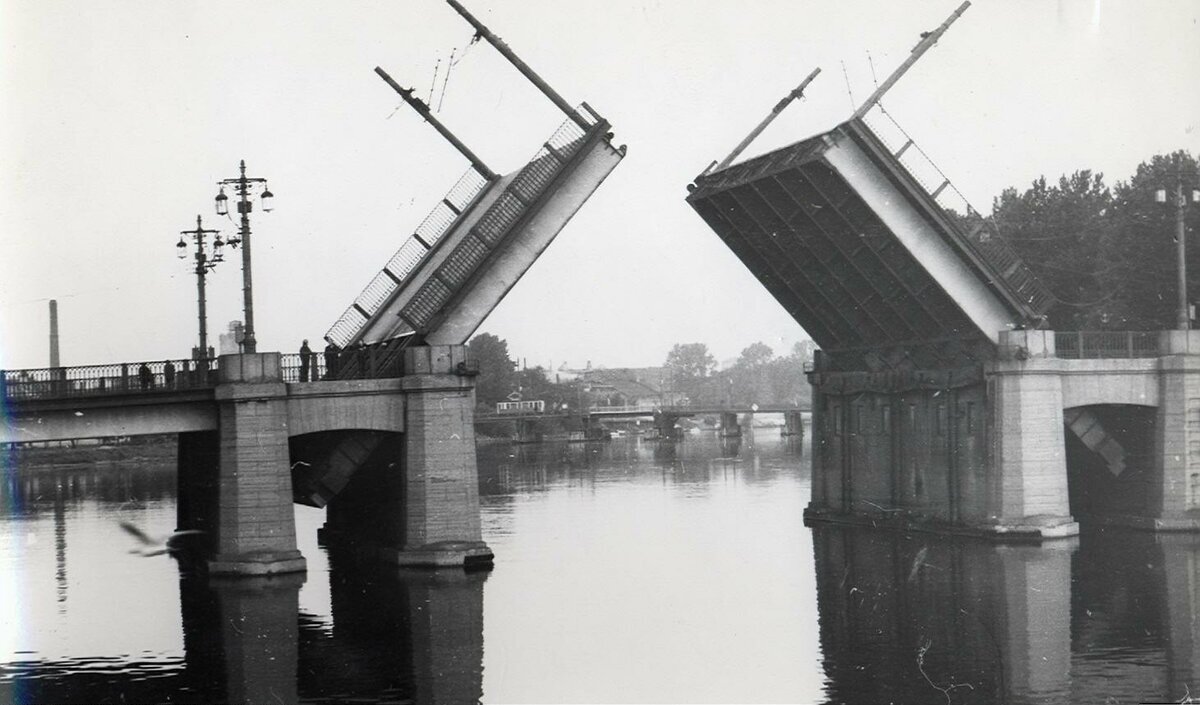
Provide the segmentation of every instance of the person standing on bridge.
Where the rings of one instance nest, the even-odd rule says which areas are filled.
[[[176,377],[176,369],[173,363],[169,360],[164,362],[164,383],[166,388],[173,388]]]
[[[332,379],[337,377],[338,367],[339,348],[328,338],[326,338],[327,345],[324,350],[324,357],[326,370],[325,379]]]
[[[148,389],[153,388],[154,379],[153,378],[153,374],[146,363],[142,363],[139,368],[138,375],[139,382],[142,389]]]
[[[309,382],[310,369],[314,354],[309,346],[307,339],[303,339],[299,352],[300,356],[300,361],[299,382]],[[314,378],[317,376],[314,374]]]

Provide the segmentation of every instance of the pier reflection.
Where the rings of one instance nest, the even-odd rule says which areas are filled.
[[[905,535],[859,527],[813,527],[821,645],[829,702],[1075,703],[1092,702],[1185,701],[1200,691],[1200,536],[1110,530],[1085,534],[1079,539],[1035,545],[1009,545],[920,534]]]
[[[415,571],[358,566],[351,556],[330,556],[331,625],[298,611],[298,594],[305,577],[289,576],[216,580],[186,575],[180,582],[189,695],[205,702],[249,703],[357,701],[419,703],[477,702],[482,698],[483,586],[487,572]]]
[[[297,702],[298,624],[298,596],[305,579],[304,574],[217,579],[185,574],[180,580],[180,600],[184,637],[185,661],[192,692],[206,702],[249,703]]]
[[[1005,546],[927,535],[905,535],[854,528],[814,527],[813,534],[817,577],[820,639],[831,702],[931,702],[948,698],[953,703],[1042,702],[1065,701],[1069,691],[1070,635],[1069,627],[1072,542],[1043,546]]]

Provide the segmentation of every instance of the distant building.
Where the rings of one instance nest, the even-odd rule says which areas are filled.
[[[594,368],[590,362],[584,369],[573,369],[564,364],[555,371],[555,381],[562,383],[573,383],[581,385],[583,392],[588,395],[589,404],[595,406],[668,406],[682,403],[683,394],[669,390],[670,380],[669,374],[661,367],[635,368]]]

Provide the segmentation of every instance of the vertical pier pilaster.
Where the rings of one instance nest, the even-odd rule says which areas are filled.
[[[403,505],[392,515],[399,524],[393,534],[398,544],[384,551],[384,559],[400,565],[434,567],[447,566],[490,565],[494,556],[482,539],[480,520],[474,431],[475,379],[467,365],[465,345],[431,345],[405,349],[405,374],[400,384],[406,396],[403,469],[399,496],[394,499]]]
[[[1078,534],[1078,525],[1070,515],[1066,469],[1061,364],[1055,357],[1053,331],[1008,331],[1001,334],[1002,359],[987,364],[990,458],[992,481],[988,483],[988,521],[997,533],[1035,533],[1045,538]]]
[[[1154,528],[1161,530],[1200,528],[1200,331],[1162,331],[1160,339],[1160,404],[1157,416],[1156,465],[1151,487],[1150,509]]]
[[[219,381],[215,391],[218,407],[219,459],[215,555],[209,562],[209,572],[217,574],[260,575],[304,571],[307,563],[296,547],[295,527],[289,458],[286,387],[282,381],[279,352],[222,356],[219,360]]]

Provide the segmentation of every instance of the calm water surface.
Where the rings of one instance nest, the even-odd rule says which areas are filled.
[[[317,546],[323,511],[297,507],[298,536],[309,567],[306,577],[208,581],[168,556],[141,558],[117,521],[130,521],[155,534],[175,528],[175,481],[172,463],[106,462],[48,469],[17,468],[4,478],[0,544],[0,702],[703,702],[1122,703],[1200,695],[1200,622],[1197,618],[1200,543],[1190,538],[1110,531],[1038,548],[831,527],[804,528],[801,514],[809,496],[808,452],[764,428],[737,447],[701,435],[674,447],[628,438],[601,444],[485,445],[479,453],[484,534],[498,558],[491,573],[379,571]]]

